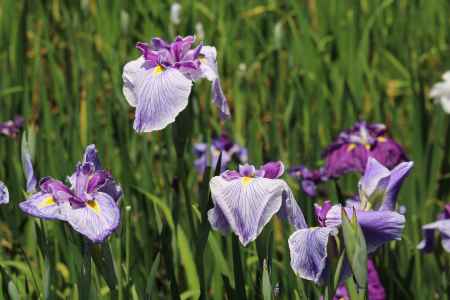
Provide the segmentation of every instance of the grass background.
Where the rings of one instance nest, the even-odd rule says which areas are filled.
[[[402,242],[386,244],[374,257],[389,299],[448,299],[449,255],[442,253],[424,256],[414,248],[421,239],[420,226],[433,220],[448,197],[449,144],[448,117],[426,97],[430,87],[449,66],[449,38],[450,4],[444,0],[327,1],[323,0],[295,1],[182,1],[182,24],[175,26],[169,22],[170,1],[28,1],[2,0],[0,6],[0,120],[8,120],[21,113],[26,119],[27,127],[36,129],[36,148],[35,167],[39,175],[63,178],[71,173],[87,144],[96,143],[104,166],[120,181],[126,195],[121,203],[122,225],[110,240],[117,283],[115,290],[109,289],[100,269],[84,260],[80,239],[61,223],[41,222],[25,216],[17,207],[23,199],[25,183],[20,162],[20,139],[0,138],[0,179],[6,183],[11,193],[11,203],[0,208],[0,299],[19,298],[71,299],[82,295],[84,285],[89,281],[91,299],[197,298],[199,288],[207,299],[225,299],[236,289],[234,276],[241,276],[249,298],[261,298],[261,292],[276,288],[276,299],[317,299],[321,290],[310,283],[296,278],[289,266],[287,239],[292,230],[276,219],[266,227],[260,241],[240,249],[243,271],[239,272],[232,255],[232,238],[208,231],[203,215],[207,206],[207,178],[199,178],[193,167],[192,142],[210,140],[212,136],[227,130],[237,142],[248,147],[250,161],[257,165],[269,160],[282,159],[287,166],[302,163],[312,166],[320,165],[320,152],[343,129],[360,119],[387,124],[391,133],[405,148],[416,167],[402,189],[398,202],[407,208],[407,224]],[[222,123],[210,101],[210,88],[207,82],[196,83],[188,112],[173,125],[160,132],[138,136],[132,129],[133,111],[122,96],[122,65],[138,56],[134,43],[158,36],[168,39],[193,33],[196,22],[202,22],[205,32],[204,42],[217,48],[223,87],[232,108],[232,120]],[[286,177],[311,225],[313,202],[302,195],[295,181]],[[356,192],[356,176],[348,176],[341,183],[347,194]],[[185,149],[175,142],[183,133],[185,122],[192,126]],[[333,183],[327,187],[331,199],[337,201]],[[268,259],[270,272],[264,272],[261,259]],[[205,250],[197,244],[207,235]],[[87,268],[92,270],[91,278],[84,276]],[[262,271],[266,276],[262,283],[258,280]]]

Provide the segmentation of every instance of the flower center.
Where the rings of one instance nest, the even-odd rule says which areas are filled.
[[[49,196],[47,197],[38,204],[38,208],[40,208],[40,209],[48,207],[56,204],[56,203],[53,198],[52,196]]]
[[[93,210],[96,214],[100,214],[100,210],[101,212],[100,206],[99,206],[97,201],[95,200],[90,200],[86,202],[87,206],[88,207]]]
[[[155,75],[162,73],[164,70],[165,72],[165,68],[161,65],[158,64],[154,69],[153,72]]]
[[[246,186],[250,184],[253,179],[254,178],[247,176],[245,176],[242,178],[242,182],[244,186]]]

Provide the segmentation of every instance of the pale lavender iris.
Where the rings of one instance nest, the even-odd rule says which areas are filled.
[[[326,161],[325,166],[325,172],[328,177],[339,177],[349,172],[358,172],[363,173],[369,157],[373,157],[386,167],[392,169],[401,162],[408,160],[401,146],[391,138],[387,136],[387,130],[385,124],[369,124],[363,121],[356,123],[353,127],[342,132],[338,137],[324,152],[324,156]]]
[[[69,179],[71,186],[69,187],[62,182],[49,177],[42,179],[39,185],[39,191],[29,196],[25,201],[20,203],[20,208],[26,213],[33,216],[45,219],[52,219],[65,221],[70,224],[72,228],[94,242],[101,242],[107,238],[118,227],[120,220],[120,210],[117,202],[123,194],[120,187],[107,171],[101,169],[94,144],[87,147],[83,161],[78,164],[76,171]]]
[[[9,194],[8,190],[6,186],[3,182],[0,181],[0,204],[5,204],[9,203]]]
[[[194,153],[197,158],[194,163],[196,169],[199,174],[203,174],[207,167],[210,166],[215,169],[217,164],[220,153],[222,153],[221,164],[221,172],[225,171],[228,165],[235,157],[239,163],[243,164],[247,162],[248,156],[247,149],[237,144],[235,144],[227,134],[222,134],[220,137],[212,140],[211,146],[208,146],[208,144],[202,143],[198,143],[194,145]]]
[[[364,175],[359,181],[359,200],[348,201],[348,206],[343,209],[351,219],[354,210],[359,224],[365,237],[368,253],[372,253],[382,245],[393,240],[400,240],[404,227],[406,217],[395,211],[396,198],[401,185],[413,166],[413,162],[405,162],[401,163],[391,171],[372,158],[369,157]],[[328,266],[327,246],[332,236],[338,234],[338,228],[341,224],[342,206],[338,205],[331,206],[330,202],[326,202],[321,206],[316,205],[315,209],[320,227],[297,230],[289,239],[289,244],[291,256],[291,266],[298,276],[322,284],[327,276]],[[342,278],[351,274],[347,272],[343,272]]]
[[[442,247],[445,251],[450,253],[450,204],[447,204],[444,208],[443,212],[438,215],[437,221],[422,226],[422,230],[424,239],[421,241],[417,247],[420,250],[427,253],[433,251],[435,244],[435,233],[438,232],[440,233],[440,239]]]
[[[182,37],[178,36],[173,43],[169,43],[159,38],[153,38],[150,44],[138,42],[136,46],[142,54],[139,58],[126,64],[123,71],[123,92],[130,105],[137,108],[134,124],[134,129],[138,132],[149,132],[162,129],[174,122],[177,115],[186,108],[191,90],[192,82],[205,78],[212,82],[212,97],[214,102],[218,107],[223,118],[229,117],[230,113],[226,98],[222,90],[218,72],[215,47],[199,45],[192,49],[195,40],[193,36]]]
[[[227,170],[220,175],[212,178],[210,182],[210,186],[214,207],[208,211],[208,219],[214,229],[224,233],[232,231],[237,235],[241,243],[245,246],[252,241],[256,239],[273,215],[278,213],[279,216],[286,219],[297,229],[306,227],[306,223],[301,210],[293,196],[292,192],[287,183],[279,178],[284,173],[284,167],[282,162],[270,162],[262,166],[258,169],[251,165],[241,165],[238,171]]]
[[[2,123],[0,123],[0,133],[9,137],[15,138],[20,131],[20,129],[23,125],[24,121],[23,117],[19,116],[15,116],[14,120],[10,120]]]
[[[37,185],[37,180],[33,166],[32,157],[27,139],[24,137],[22,141],[21,155],[22,165],[26,180],[26,190],[28,193],[32,193],[36,191]]]
[[[293,167],[288,171],[289,175],[297,179],[301,185],[302,189],[308,196],[313,197],[318,196],[317,185],[328,180],[328,178],[325,173],[325,169],[321,168],[316,170],[311,170],[301,164],[300,166]]]

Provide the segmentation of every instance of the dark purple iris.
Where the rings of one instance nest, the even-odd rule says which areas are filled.
[[[332,144],[325,150],[323,155],[326,160],[325,169],[325,174],[330,177],[339,177],[349,172],[363,172],[367,163],[369,156],[374,158],[387,168],[391,169],[403,161],[407,161],[407,158],[401,146],[391,138],[387,136],[387,130],[385,124],[370,124],[362,121],[357,123],[352,127],[342,132]]]
[[[325,169],[321,168],[316,170],[310,170],[301,164],[300,166],[293,167],[288,171],[289,175],[295,178],[300,182],[302,189],[308,196],[313,197],[317,196],[318,192],[317,191],[317,185],[328,180],[328,178],[325,173]]]
[[[2,123],[0,123],[0,133],[9,137],[15,138],[20,131],[20,129],[23,125],[24,121],[23,117],[19,116],[15,116],[14,120],[10,120]]]

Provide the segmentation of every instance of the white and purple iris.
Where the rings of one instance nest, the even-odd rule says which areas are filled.
[[[9,194],[8,190],[6,186],[3,182],[0,181],[0,204],[5,204],[9,203]]]
[[[0,133],[9,137],[15,138],[20,131],[20,129],[23,125],[24,121],[23,117],[19,116],[15,116],[14,120],[10,120],[5,122],[0,123]]]
[[[127,63],[124,67],[123,74],[123,92],[128,103],[136,109],[134,128],[137,132],[149,132],[163,129],[168,125],[174,122],[177,115],[186,108],[191,90],[192,82],[205,78],[212,82],[212,99],[218,107],[223,118],[229,117],[230,113],[226,98],[222,90],[219,77],[216,58],[216,48],[211,46],[205,46],[201,44],[192,49],[195,40],[193,36],[182,37],[178,36],[173,43],[169,43],[159,38],[153,38],[150,44],[138,42],[136,46],[140,51],[142,55],[137,59]]]
[[[422,229],[424,238],[417,247],[420,250],[427,253],[432,251],[434,249],[435,241],[435,233],[436,231],[440,233],[440,238],[442,247],[445,251],[450,253],[450,204],[447,204],[442,212],[438,216],[437,221],[422,226]]]
[[[405,216],[395,211],[396,200],[398,192],[403,181],[409,173],[414,162],[405,162],[401,163],[391,171],[385,167],[373,158],[369,158],[364,174],[359,183],[359,199],[349,201],[344,209],[350,218],[355,209],[357,220],[362,230],[366,240],[367,248],[369,255],[385,243],[394,240],[400,240],[405,222]],[[301,229],[292,234],[289,239],[289,245],[291,257],[291,266],[297,275],[305,279],[319,283],[323,283],[328,271],[327,245],[331,236],[338,234],[338,228],[341,224],[341,215],[342,209],[341,205],[333,205],[326,201],[322,207],[316,205],[316,213],[320,227]],[[343,274],[346,276],[351,274]]]
[[[86,149],[83,162],[79,163],[74,174],[69,177],[70,187],[67,186],[61,181],[48,177],[42,179],[39,184],[39,191],[32,194],[24,201],[20,203],[20,208],[27,214],[44,219],[66,221],[75,230],[94,242],[101,242],[107,238],[118,226],[120,221],[120,210],[118,206],[118,202],[122,195],[122,191],[120,187],[107,171],[102,169],[99,162],[96,149],[94,145],[90,145]]]
[[[284,172],[284,167],[281,161],[276,162],[269,162],[257,169],[253,166],[248,164],[239,166],[239,171],[227,170],[220,175],[212,178],[210,182],[211,193],[214,206],[208,213],[208,219],[214,229],[224,233],[232,231],[237,235],[242,245],[245,246],[255,240],[272,217],[276,213],[290,222],[296,229],[303,228],[307,226],[301,210],[293,196],[292,192],[287,183],[279,178]]]
[[[369,157],[373,157],[390,170],[403,161],[407,161],[407,158],[401,146],[391,138],[387,136],[387,130],[385,125],[376,123],[370,124],[364,121],[355,123],[353,127],[343,131],[333,143],[325,150],[323,155],[326,161],[325,166],[325,175],[329,177],[339,177],[350,172],[358,172],[363,173]]]
[[[227,134],[222,134],[220,137],[212,140],[211,146],[205,143],[198,143],[194,145],[194,153],[197,158],[194,163],[196,169],[199,174],[203,174],[207,167],[210,166],[214,170],[216,166],[221,152],[222,153],[221,164],[221,172],[225,171],[225,170],[234,157],[242,164],[247,163],[248,158],[248,154],[247,149],[237,144],[235,144]]]

